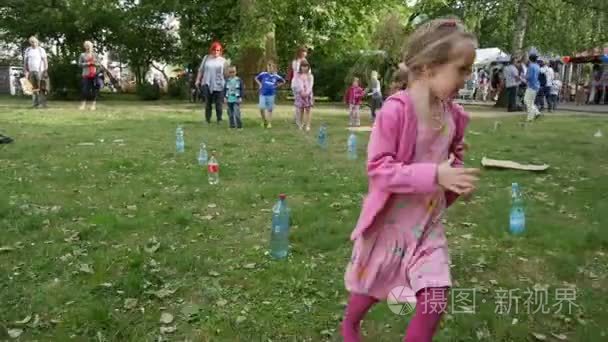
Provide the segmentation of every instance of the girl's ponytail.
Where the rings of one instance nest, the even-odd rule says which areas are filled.
[[[394,73],[392,79],[390,92],[392,94],[402,90],[406,89],[409,81],[410,73],[409,68],[403,63],[399,63],[398,69]]]

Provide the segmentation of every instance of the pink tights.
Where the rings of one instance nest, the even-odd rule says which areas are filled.
[[[404,342],[431,342],[439,324],[443,313],[447,307],[447,297],[448,288],[426,288],[419,291],[416,295],[417,301],[415,313],[408,326]],[[344,342],[360,342],[359,328],[361,320],[369,310],[377,301],[375,298],[365,295],[355,294],[351,294],[349,300],[344,320],[341,329]]]

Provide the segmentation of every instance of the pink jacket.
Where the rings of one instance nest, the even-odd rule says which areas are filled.
[[[350,86],[345,94],[344,99],[347,104],[361,105],[361,101],[365,96],[365,91],[363,88],[359,87]]]
[[[414,157],[417,132],[417,118],[407,91],[400,91],[388,98],[385,102],[377,117],[369,140],[367,169],[369,182],[368,194],[364,200],[362,210],[356,226],[351,235],[351,240],[355,240],[364,234],[372,224],[375,218],[385,206],[392,193],[406,194],[421,193],[430,193],[438,190],[437,177],[437,164],[431,163],[411,163]],[[470,118],[460,105],[450,102],[447,109],[452,113],[455,124],[455,135],[449,151],[455,155],[454,167],[463,167],[464,139],[464,133]],[[451,205],[458,196],[454,193],[447,191],[446,196],[447,206]]]

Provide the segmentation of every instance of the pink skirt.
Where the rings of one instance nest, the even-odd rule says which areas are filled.
[[[295,107],[304,109],[313,107],[313,95],[311,94],[307,96],[302,96],[298,93],[295,97]]]

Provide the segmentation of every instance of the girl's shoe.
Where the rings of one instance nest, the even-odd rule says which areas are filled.
[[[267,128],[269,129],[272,128],[272,124],[270,123],[268,123],[266,127]]]
[[[306,126],[306,131],[309,132],[311,128],[310,126]]]

